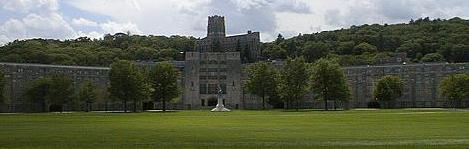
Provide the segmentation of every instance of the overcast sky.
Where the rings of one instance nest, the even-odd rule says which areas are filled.
[[[392,24],[406,22],[413,18],[427,17],[448,19],[454,17],[469,18],[469,0],[0,0],[0,45],[13,40],[39,37],[44,38],[65,39],[76,38],[82,36],[86,36],[94,38],[100,38],[107,33],[125,32],[129,31],[134,34],[157,35],[185,35],[199,37],[204,37],[206,34],[207,16],[216,14],[225,16],[226,25],[228,34],[244,34],[247,30],[260,31],[262,40],[267,41],[274,40],[278,32],[289,38],[300,33],[310,33],[343,28],[347,28],[352,25],[356,25],[377,23],[381,24],[386,23]]]

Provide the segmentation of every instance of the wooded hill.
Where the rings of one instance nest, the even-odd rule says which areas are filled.
[[[308,62],[312,62],[322,57],[330,56],[339,58],[342,65],[361,65],[376,64],[378,59],[387,57],[397,52],[405,52],[412,62],[469,62],[469,20],[454,18],[447,20],[423,18],[404,24],[384,25],[375,24],[371,25],[352,26],[347,29],[300,35],[287,39],[280,36],[273,42],[262,43],[262,59],[284,59],[288,57],[303,56]],[[184,60],[183,52],[193,49],[197,39],[193,37],[177,36],[146,36],[118,33],[113,35],[108,34],[102,39],[92,39],[85,37],[69,40],[36,39],[18,40],[8,43],[0,48],[0,61],[5,62],[52,64],[95,66],[107,66],[115,59],[120,59],[140,61]]]

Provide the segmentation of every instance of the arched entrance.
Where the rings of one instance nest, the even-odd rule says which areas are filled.
[[[63,106],[61,106],[63,105],[53,104],[49,106],[49,112],[63,112]]]
[[[215,97],[210,97],[210,99],[209,97],[207,102],[209,103],[207,105],[211,107],[214,106],[218,105],[217,104],[217,98]]]

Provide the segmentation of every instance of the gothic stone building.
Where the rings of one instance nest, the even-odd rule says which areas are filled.
[[[211,108],[217,104],[217,92],[220,87],[223,92],[223,101],[227,107],[236,108],[240,107],[242,93],[241,74],[242,70],[241,65],[244,62],[248,62],[253,59],[257,59],[259,54],[260,36],[259,32],[254,32],[248,31],[248,34],[227,37],[225,33],[225,26],[224,17],[220,16],[213,16],[208,18],[208,27],[207,36],[197,42],[194,51],[190,51],[186,52],[184,74],[184,93],[182,103],[187,108]]]
[[[258,32],[248,32],[247,34],[227,37],[225,31],[224,18],[220,16],[209,17],[209,21],[207,37],[198,41],[193,51],[186,51],[185,61],[172,61],[173,65],[183,72],[179,82],[184,91],[178,102],[170,105],[171,108],[184,109],[206,109],[213,108],[216,104],[216,95],[218,87],[222,89],[224,102],[227,107],[233,109],[251,109],[260,108],[261,102],[258,97],[246,93],[242,88],[247,76],[245,68],[258,59],[260,41]],[[344,68],[352,94],[352,99],[346,105],[350,108],[366,108],[370,102],[375,101],[372,93],[377,81],[384,75],[399,75],[405,82],[404,95],[395,102],[395,107],[405,108],[410,107],[448,107],[448,101],[441,97],[438,88],[443,78],[451,74],[469,72],[469,63],[460,63],[456,64],[444,63],[420,64],[407,64],[388,62],[393,60],[386,60],[382,64],[374,66],[357,66]],[[32,64],[0,63],[0,68],[5,74],[5,83],[4,93],[6,100],[0,104],[0,112],[27,112],[39,106],[25,100],[24,93],[31,81],[52,74],[62,74],[70,77],[73,81],[74,87],[78,88],[85,80],[91,80],[105,91],[109,83],[108,75],[109,67],[91,67]],[[314,100],[312,92],[302,103],[303,108],[324,108],[322,101]],[[107,104],[97,103],[93,106],[94,110],[123,110],[119,102],[105,103]],[[149,67],[156,63],[136,63],[142,67]],[[281,68],[282,62],[275,62],[276,68]],[[395,59],[400,62],[406,58],[399,56]],[[465,102],[462,106],[469,107],[469,103]],[[69,104],[63,109],[71,109]]]

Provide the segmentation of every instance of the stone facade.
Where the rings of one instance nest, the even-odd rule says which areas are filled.
[[[247,56],[245,62],[249,62],[249,58],[258,59],[260,40],[258,32],[249,32],[245,35],[241,35],[226,37],[225,28],[224,17],[218,16],[212,16],[208,18],[207,36],[197,42],[194,51],[186,52],[184,74],[184,93],[182,103],[186,108],[194,108],[198,109],[203,108],[213,108],[216,104],[217,92],[220,87],[223,92],[223,100],[226,107],[236,109],[240,108],[241,86],[241,76],[242,53]]]
[[[74,88],[79,89],[81,85],[85,80],[89,80],[95,84],[99,85],[98,88],[106,89],[108,84],[108,76],[109,68],[105,67],[94,67],[72,66],[49,65],[37,64],[29,64],[7,63],[0,63],[0,68],[5,74],[5,84],[4,93],[6,99],[5,104],[1,104],[0,108],[0,112],[30,112],[38,106],[31,103],[32,102],[25,101],[24,93],[31,83],[32,81],[45,76],[51,75],[62,74],[69,77],[73,80],[73,84]],[[70,109],[70,107],[65,107],[64,106],[65,110]]]
[[[261,100],[257,97],[246,93],[243,89],[243,85],[247,78],[245,68],[251,64],[243,62],[242,53],[247,53],[251,57],[258,58],[260,41],[258,32],[250,32],[244,35],[225,37],[224,18],[219,16],[209,17],[209,21],[207,37],[199,40],[193,51],[187,51],[185,55],[185,61],[175,61],[171,63],[183,73],[179,80],[183,93],[179,101],[168,106],[175,109],[212,109],[216,104],[216,93],[219,86],[223,91],[223,97],[226,106],[231,109],[256,109],[261,107]],[[405,82],[404,95],[393,104],[398,108],[421,107],[449,107],[448,101],[441,97],[438,88],[442,79],[451,74],[469,72],[469,63],[452,64],[448,63],[416,64],[405,64],[405,55],[399,55],[384,61],[386,64],[374,66],[357,66],[344,68],[352,94],[352,99],[343,106],[351,108],[364,108],[369,107],[369,103],[374,102],[373,90],[379,79],[386,75],[399,75]],[[24,93],[31,81],[52,74],[62,74],[72,78],[74,86],[77,90],[83,81],[90,80],[105,90],[109,84],[108,75],[110,67],[102,67],[64,66],[57,65],[0,63],[0,68],[5,74],[5,103],[0,104],[0,112],[29,112],[34,105],[24,99]],[[302,108],[323,108],[323,102],[314,99],[314,93],[310,93],[302,103]],[[122,110],[120,103],[114,102],[109,104],[94,106],[94,110]],[[151,68],[156,63],[135,62],[143,68]],[[276,68],[282,68],[282,62],[274,62]],[[465,102],[462,106],[469,107],[469,103]],[[71,108],[65,106],[66,110]]]

